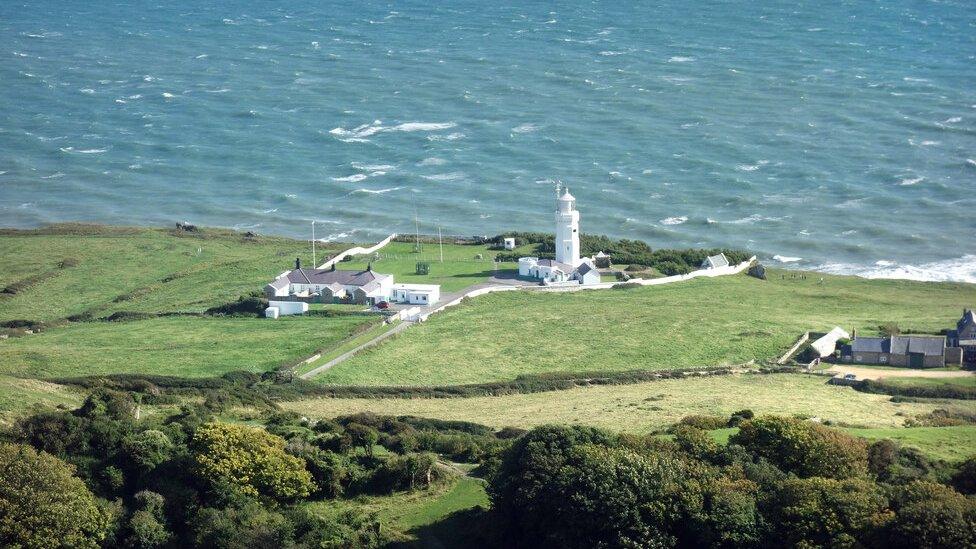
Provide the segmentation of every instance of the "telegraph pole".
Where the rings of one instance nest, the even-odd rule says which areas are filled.
[[[312,243],[313,265],[313,269],[317,268],[315,248],[315,222],[316,221],[312,220]]]
[[[443,263],[443,242],[441,232],[441,227],[439,224],[438,229],[438,233],[440,249],[440,262]]]

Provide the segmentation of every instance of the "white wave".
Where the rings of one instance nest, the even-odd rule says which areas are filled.
[[[209,90],[202,90],[206,93],[216,94],[225,93],[232,91],[228,88],[219,88],[221,89]]]
[[[357,182],[362,181],[368,178],[369,176],[365,174],[353,174],[353,175],[342,177],[332,177],[331,180],[338,182]]]
[[[395,169],[395,166],[387,164],[379,164],[373,165],[365,164],[358,162],[352,162],[351,164],[353,168],[364,171],[371,172],[384,172]]]
[[[84,88],[79,90],[81,93],[91,95],[96,93],[94,89],[88,88]]]
[[[709,224],[715,224],[719,223],[718,221],[709,217],[706,217],[706,223]]]
[[[659,221],[662,225],[677,225],[685,223],[688,219],[688,216],[676,216],[672,217],[668,217]]]
[[[46,176],[42,176],[41,179],[56,179],[66,176],[64,175],[67,175],[62,172],[56,172],[56,173]],[[0,174],[5,173],[7,172],[0,172]]]
[[[604,56],[612,56],[623,55],[629,52],[624,51],[615,51],[605,50],[607,51],[603,51],[599,52],[599,55]]]
[[[900,181],[898,185],[905,186],[909,186],[917,184],[923,181],[925,178],[921,176],[914,178],[905,178]]]
[[[837,263],[826,264],[819,267],[815,270],[836,274],[847,274],[859,276],[866,278],[901,279],[924,281],[950,281],[976,283],[976,255],[968,254],[958,258],[924,263],[917,265],[896,263],[892,261],[879,262],[871,266]]]
[[[143,81],[146,82],[152,82],[157,80],[158,79],[150,75],[144,75],[143,77]]]
[[[976,159],[971,159],[967,158],[966,161],[967,164],[971,166],[976,167]]]
[[[441,165],[446,164],[447,161],[441,158],[435,157],[431,157],[425,159],[418,163],[418,166],[437,166]]]
[[[692,57],[681,56],[673,56],[668,59],[668,63],[679,63],[692,62],[696,59]]]
[[[124,100],[122,99],[117,99],[116,98],[115,103],[120,104],[124,104],[128,103]]]
[[[810,28],[806,29],[808,33],[809,32],[820,32],[826,29],[818,27],[813,27],[815,28]]]
[[[487,219],[492,217],[492,215],[490,214],[481,214],[479,215],[480,219]]]
[[[275,213],[278,211],[278,208],[273,208],[264,210],[263,211],[262,213],[266,214]]]
[[[903,81],[910,82],[929,82],[929,80],[924,78],[909,77],[905,77],[904,76]]]
[[[142,95],[140,94],[134,94],[129,96],[126,98],[131,100],[135,99],[139,99],[142,98]]]
[[[370,189],[362,188],[354,190],[349,194],[383,194],[403,189],[400,187],[391,187],[393,188],[379,189]]]
[[[762,167],[770,162],[767,160],[759,160],[756,164],[752,165],[743,164],[736,166],[736,169],[740,171],[755,171]]]
[[[511,129],[511,132],[519,134],[535,132],[540,128],[534,124],[526,123],[515,127]]]
[[[109,149],[87,149],[77,150],[73,147],[60,147],[59,150],[66,153],[71,152],[82,154],[98,154],[106,152]]]
[[[399,132],[434,131],[449,129],[456,126],[455,122],[437,123],[415,122],[409,122],[391,126],[384,126],[381,120],[375,120],[371,123],[361,125],[351,129],[347,129],[340,127],[334,128],[328,132],[343,140],[364,139],[380,133]]]
[[[800,257],[795,257],[778,255],[774,255],[773,258],[775,260],[782,263],[791,263],[800,261],[803,259]]]
[[[879,260],[875,262],[876,267],[877,266],[884,267],[889,267],[897,264],[895,263],[897,262],[886,260]]]
[[[286,193],[285,198],[289,199],[293,199],[297,198],[297,195],[295,194],[287,194]]]
[[[0,175],[4,175],[8,173],[7,171],[0,171]]]
[[[167,92],[163,92],[162,95],[164,98],[169,99],[173,98],[176,96],[174,94]]]
[[[18,208],[25,209],[30,208],[35,206],[37,204],[32,202],[29,202],[25,203],[21,203]]]
[[[441,182],[450,181],[454,181],[463,179],[467,176],[462,172],[452,172],[448,173],[420,176],[426,179],[432,181],[437,181]]]
[[[782,218],[774,217],[769,217],[758,214],[752,214],[750,216],[726,222],[726,223],[736,225],[747,224],[751,224],[758,223],[764,221],[778,221]]]
[[[943,124],[947,124],[958,123],[962,121],[962,117],[952,117],[947,119],[942,122]]]
[[[458,132],[445,135],[428,135],[426,140],[435,141],[453,141],[465,138],[465,134]]]
[[[195,56],[195,59],[204,59],[208,57],[208,54],[202,54]]]

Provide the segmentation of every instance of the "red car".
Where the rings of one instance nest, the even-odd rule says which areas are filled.
[[[375,308],[382,310],[388,309],[391,305],[386,301],[381,301],[375,304]]]

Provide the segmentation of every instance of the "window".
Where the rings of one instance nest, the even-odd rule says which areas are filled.
[[[887,356],[881,355],[879,358],[879,362],[882,363],[886,363],[887,361]]]

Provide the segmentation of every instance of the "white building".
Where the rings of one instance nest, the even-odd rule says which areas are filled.
[[[428,305],[436,303],[440,300],[440,285],[411,284],[394,284],[392,294],[390,299],[395,302],[419,305]]]
[[[505,238],[504,239],[504,249],[507,250],[514,250],[516,247],[516,242],[515,238],[509,237]]]
[[[708,257],[702,262],[701,267],[703,269],[711,269],[721,267],[726,267],[730,265],[730,263],[724,253],[720,253],[720,254],[713,256]]]
[[[601,278],[591,258],[580,258],[579,226],[580,214],[575,208],[575,199],[567,187],[561,193],[557,185],[555,219],[556,228],[555,237],[555,259],[540,259],[536,257],[521,257],[518,263],[520,276],[539,279],[545,284],[575,282],[581,284],[599,283]]]
[[[376,273],[370,266],[365,270],[339,270],[333,265],[327,269],[306,269],[301,267],[300,259],[296,259],[296,269],[282,273],[273,281],[264,287],[268,300],[291,301],[342,302],[371,305],[384,301],[429,305],[440,301],[440,285],[410,284],[395,284],[393,275]],[[279,307],[279,315],[289,314]]]

